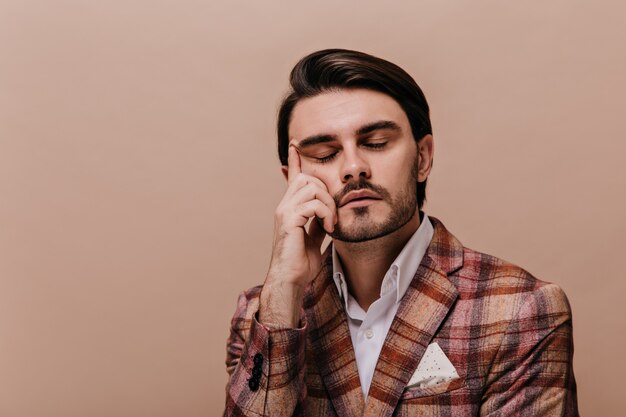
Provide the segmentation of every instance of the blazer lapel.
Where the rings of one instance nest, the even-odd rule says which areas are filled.
[[[345,311],[332,277],[332,260],[330,245],[324,254],[322,270],[311,284],[311,291],[307,292],[304,302],[309,328],[309,341],[311,345],[309,352],[314,354],[316,363],[330,399],[338,416],[342,417],[357,416],[363,416],[364,401],[348,324]]]
[[[448,274],[462,265],[463,257],[463,246],[443,226],[439,221],[431,217],[435,231],[431,242],[410,286],[404,296],[386,338],[377,363],[370,388],[364,416],[391,416],[403,391],[421,359],[426,349],[458,296],[458,291],[448,278]]]

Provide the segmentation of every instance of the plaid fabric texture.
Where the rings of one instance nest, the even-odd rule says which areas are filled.
[[[575,379],[572,366],[573,348],[571,310],[565,295],[557,285],[538,280],[522,269],[494,257],[465,248],[437,219],[430,217],[434,227],[434,236],[410,286],[403,298],[380,353],[367,401],[363,398],[346,316],[332,277],[332,260],[329,249],[324,253],[321,272],[311,283],[305,295],[300,329],[268,329],[256,321],[261,286],[241,293],[231,325],[231,333],[227,343],[227,370],[230,376],[227,386],[225,416],[534,416],[578,416]],[[429,344],[437,342],[459,374],[458,379],[423,388],[406,386]],[[257,390],[249,388],[254,356],[260,353],[263,357],[261,378]]]

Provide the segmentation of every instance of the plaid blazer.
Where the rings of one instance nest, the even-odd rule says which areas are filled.
[[[253,288],[240,294],[227,343],[226,365],[230,377],[227,385],[225,416],[534,416],[578,416],[576,388],[572,365],[573,349],[571,310],[565,295],[557,285],[538,280],[522,269],[499,259],[464,247],[437,219],[430,217],[434,227],[434,235],[411,284],[403,298],[387,335],[376,366],[367,401],[363,397],[345,311],[332,277],[332,259],[330,247],[324,252],[320,274],[310,283],[305,295],[300,329],[268,329],[256,321],[261,286]],[[457,371],[459,378],[426,388],[406,387],[429,343],[437,342]]]

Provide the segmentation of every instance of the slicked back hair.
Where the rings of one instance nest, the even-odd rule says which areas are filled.
[[[426,134],[433,134],[429,114],[429,107],[421,89],[411,76],[398,66],[386,60],[361,52],[343,49],[327,49],[311,53],[303,58],[295,65],[290,74],[290,90],[280,105],[277,123],[278,153],[281,164],[285,167],[288,162],[289,126],[293,110],[298,101],[331,91],[345,89],[363,88],[383,93],[391,97],[401,106],[408,118],[414,139],[418,143]],[[417,192],[418,207],[422,208],[425,197],[426,180],[417,184]]]

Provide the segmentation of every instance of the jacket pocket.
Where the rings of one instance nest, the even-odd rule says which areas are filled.
[[[401,400],[407,400],[437,395],[446,393],[464,388],[466,384],[465,378],[458,378],[453,380],[444,382],[428,387],[406,387],[401,396]]]

